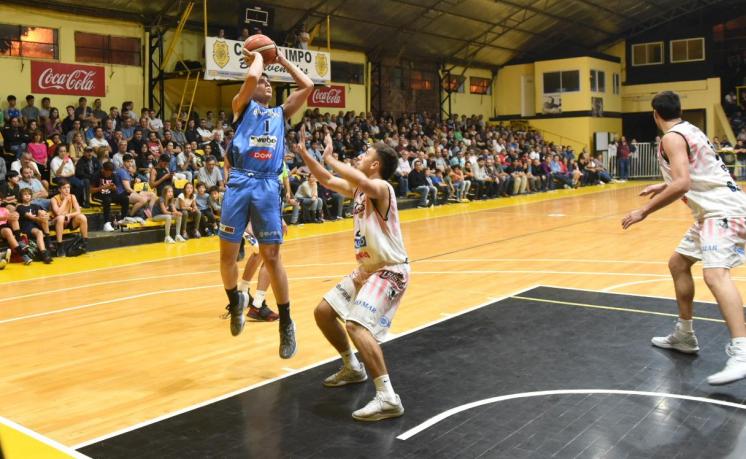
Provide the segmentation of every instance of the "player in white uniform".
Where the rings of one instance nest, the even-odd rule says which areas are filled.
[[[410,270],[400,228],[395,192],[387,181],[394,173],[398,165],[398,156],[393,149],[381,142],[369,148],[361,158],[357,169],[335,159],[332,154],[332,138],[327,134],[325,140],[325,150],[323,159],[340,177],[335,177],[310,155],[305,148],[305,130],[301,129],[300,152],[305,162],[323,186],[353,199],[354,243],[358,267],[327,293],[314,312],[317,324],[327,339],[342,356],[343,366],[340,371],[326,378],[323,383],[329,388],[367,381],[366,366],[374,380],[376,395],[366,406],[352,413],[353,418],[363,421],[374,421],[401,416],[404,411],[400,398],[393,390],[379,342],[385,337],[408,283]],[[347,334],[355,345],[365,366],[358,361],[350,346]]]
[[[702,260],[704,280],[716,299],[731,336],[731,340],[726,349],[729,359],[723,370],[708,377],[709,384],[726,384],[746,377],[746,327],[741,296],[730,275],[730,270],[743,262],[746,237],[746,196],[735,183],[703,132],[689,123],[681,120],[681,105],[677,94],[667,91],[656,95],[652,101],[655,123],[664,134],[659,145],[658,160],[665,183],[647,186],[639,195],[650,195],[651,201],[641,208],[633,211],[622,220],[624,230],[643,220],[648,215],[680,199],[691,208],[695,221],[669,260],[669,268],[673,278],[679,311],[679,316],[673,332],[669,336],[652,338],[652,345],[691,354],[699,351],[698,341],[694,333],[692,322],[694,287],[691,268],[696,261]]]

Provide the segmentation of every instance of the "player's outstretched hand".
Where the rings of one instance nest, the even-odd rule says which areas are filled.
[[[631,211],[628,215],[624,217],[622,221],[622,225],[623,229],[627,229],[631,226],[645,219],[646,216],[642,209],[638,209]]]
[[[242,59],[247,66],[250,66],[256,58],[256,57],[260,55],[259,53],[254,51],[250,51],[245,48],[242,48]]]
[[[646,187],[640,192],[639,196],[646,196],[650,195],[650,200],[663,191],[668,185],[664,183],[659,184],[651,185]]]

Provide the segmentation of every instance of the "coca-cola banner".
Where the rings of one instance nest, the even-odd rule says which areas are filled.
[[[330,107],[343,108],[346,106],[345,101],[345,97],[346,91],[344,86],[338,86],[335,85],[327,87],[315,87],[311,94],[308,96],[307,105],[311,107]]]
[[[32,61],[31,68],[32,92],[43,94],[57,94],[101,97],[105,96],[106,85],[105,72],[105,67],[73,64],[64,64],[48,62]]]

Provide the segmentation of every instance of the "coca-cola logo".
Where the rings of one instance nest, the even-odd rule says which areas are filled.
[[[105,95],[105,75],[103,67],[41,62],[33,61],[32,66],[32,92],[55,94],[84,95],[100,97]]]
[[[317,88],[312,92],[308,99],[308,105],[318,107],[337,107],[341,108],[345,107],[345,88],[342,86],[330,86],[332,87]]]
[[[82,91],[89,91],[93,89],[94,85],[93,78],[96,72],[92,71],[76,70],[70,73],[55,73],[52,68],[48,68],[40,74],[38,81],[38,85],[42,90],[47,89],[62,89]]]

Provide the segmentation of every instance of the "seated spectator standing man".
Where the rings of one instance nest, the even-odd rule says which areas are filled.
[[[136,182],[135,174],[136,172],[135,160],[130,154],[124,155],[124,167],[117,169],[116,174],[119,179],[115,184],[121,183],[121,186],[128,195],[129,203],[133,206],[130,210],[130,215],[138,219],[138,213],[142,210],[147,217],[152,216],[152,209],[158,198],[154,192],[150,191],[142,191],[138,192],[133,189]]]
[[[40,114],[39,109],[33,105],[35,99],[33,95],[26,95],[26,101],[27,105],[21,111],[23,117],[26,123],[28,123],[33,120],[39,122]]]
[[[86,126],[93,116],[93,112],[91,107],[87,106],[87,99],[84,97],[79,97],[79,104],[74,113],[75,115],[75,119],[80,121],[82,126]]]
[[[436,188],[430,186],[427,181],[424,171],[424,167],[421,160],[418,159],[414,161],[414,169],[409,174],[409,186],[411,191],[419,193],[420,197],[418,202],[417,207],[428,207],[431,203],[428,199],[432,192],[437,192]],[[436,196],[432,198],[435,200]]]
[[[27,247],[20,242],[20,235],[19,214],[15,211],[15,207],[0,207],[0,240],[5,240],[12,252],[22,257],[24,264],[27,265],[31,263],[32,259],[28,254]],[[0,195],[2,195],[1,190]]]
[[[226,191],[225,189],[220,172],[217,167],[217,161],[215,157],[210,155],[206,157],[205,166],[201,167],[197,175],[197,180],[205,184],[208,189],[216,186],[220,192]]]
[[[50,208],[50,201],[48,198],[48,191],[43,185],[41,181],[34,177],[33,171],[30,167],[26,166],[21,168],[21,180],[19,183],[20,190],[26,189],[30,189],[32,194],[32,203],[48,211]]]
[[[105,162],[98,173],[91,180],[91,195],[102,202],[104,221],[104,231],[114,231],[115,229],[112,223],[111,208],[112,203],[118,204],[121,208],[121,213],[122,217],[127,217],[129,208],[129,197],[121,182],[121,178],[114,174],[114,165],[110,162]]]
[[[6,123],[13,118],[21,118],[22,114],[20,110],[16,107],[16,97],[13,95],[8,95],[7,98],[8,108],[4,111]]]
[[[311,175],[308,180],[301,184],[301,185],[296,192],[295,197],[300,203],[303,213],[303,219],[304,223],[320,223],[324,221],[318,215],[323,207],[323,202],[318,193],[318,186],[317,179]],[[294,216],[291,220],[295,220]]]
[[[75,176],[81,183],[84,191],[83,196],[83,202],[82,206],[86,208],[90,207],[90,184],[95,175],[97,175],[101,169],[101,164],[94,154],[94,149],[89,146],[84,148],[83,157],[79,159],[75,167]]]
[[[110,158],[112,154],[111,146],[106,138],[105,138],[103,129],[100,127],[96,127],[94,137],[88,141],[88,146],[92,148],[96,155],[98,159]]]
[[[60,194],[53,197],[52,204],[56,234],[57,248],[57,257],[65,256],[64,248],[62,244],[63,232],[65,228],[75,229],[79,227],[83,238],[83,249],[87,252],[88,230],[86,216],[82,214],[81,210],[75,195],[71,194],[70,184],[64,179],[58,179]]]
[[[410,164],[408,160],[408,151],[403,149],[400,153],[400,157],[398,161],[398,166],[396,171],[394,175],[398,181],[398,192],[400,197],[406,197],[409,190],[408,176],[412,169]]]
[[[32,203],[32,193],[30,189],[23,189],[21,193],[21,204],[16,208],[20,218],[21,231],[27,235],[30,239],[35,239],[37,245],[40,250],[41,257],[45,264],[51,263],[52,259],[48,251],[49,247],[49,216],[47,212],[39,206]]]
[[[124,166],[124,157],[127,153],[127,141],[121,139],[118,143],[118,149],[116,153],[111,157],[111,162],[114,162],[115,169],[120,168]]]
[[[13,117],[8,120],[2,134],[4,141],[5,150],[11,152],[16,159],[19,159],[25,151],[29,140],[22,126],[20,117]]]

